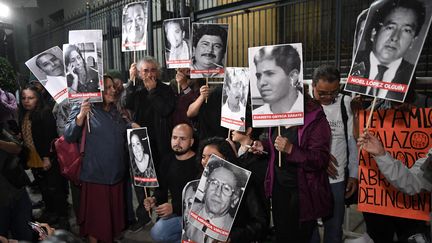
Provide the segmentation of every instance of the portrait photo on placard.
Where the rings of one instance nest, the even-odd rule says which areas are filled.
[[[382,0],[373,2],[369,9],[365,23],[364,30],[357,46],[358,48],[344,90],[369,96],[401,102],[405,99],[409,86],[413,77],[416,66],[431,23],[432,9],[432,1],[420,0]]]
[[[187,233],[189,238],[195,242],[206,242],[207,237],[223,242],[227,241],[232,225],[236,215],[250,176],[251,172],[235,165],[212,154],[204,170],[199,183],[194,201],[188,217],[188,222],[194,227],[189,227]],[[199,190],[205,194],[199,196]]]
[[[153,159],[150,147],[150,142],[147,131],[147,128],[143,127],[145,128],[127,129],[127,134],[128,144],[130,159],[130,167],[132,172],[133,180],[134,185],[144,187],[157,187],[159,186],[157,178],[156,171],[154,166]]]
[[[165,57],[167,68],[189,68],[191,60],[191,50],[190,46],[191,41],[190,34],[190,18],[177,18],[171,19],[164,20],[163,25],[165,44]]]
[[[148,8],[148,1],[140,1],[138,2],[133,2],[128,4],[123,8],[122,17],[122,51],[139,51],[147,49],[147,40]]]
[[[249,72],[248,68],[240,67],[226,67],[225,70],[225,76],[224,80],[222,93],[221,112],[221,126],[234,130],[245,132],[245,121],[247,100],[249,92]]]
[[[76,102],[74,101],[92,98],[89,100],[95,102],[102,101],[102,96],[100,88],[99,73],[97,63],[96,43],[77,43],[75,44],[64,44],[63,48],[65,72],[68,91],[68,95],[69,101]]]
[[[188,218],[188,216],[192,207],[199,182],[201,180],[197,179],[199,180],[194,180],[187,183],[184,188],[182,192],[182,213],[183,217],[182,224],[182,235],[181,239],[183,243],[184,242],[193,243],[188,235],[188,231],[189,227],[194,227],[189,223]]]
[[[38,54],[33,57],[25,62],[26,65],[43,86],[58,104],[67,99],[67,88],[65,76],[65,71],[63,59],[63,51],[57,46],[55,46]]]
[[[226,62],[228,38],[228,31],[229,25],[227,24],[194,23],[192,25],[192,52],[191,75],[192,78],[224,78],[224,67],[226,66]]]
[[[287,44],[266,46],[252,47],[248,49],[252,114],[253,127],[270,127],[275,126],[298,125],[303,124],[304,112],[303,68],[302,61],[302,46],[300,42],[295,44]]]

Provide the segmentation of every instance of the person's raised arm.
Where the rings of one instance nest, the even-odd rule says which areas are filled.
[[[403,192],[412,195],[419,193],[422,189],[431,190],[432,186],[423,176],[424,171],[420,168],[427,158],[421,158],[409,169],[400,161],[394,158],[387,152],[385,150],[381,142],[376,137],[371,134],[366,132],[366,133],[360,135],[358,141],[358,145],[362,147],[366,151],[373,155],[376,162],[381,172],[391,184]]]
[[[194,102],[190,104],[186,113],[188,118],[192,118],[197,116],[199,112],[201,106],[209,96],[209,87],[205,85],[200,88],[200,95]]]

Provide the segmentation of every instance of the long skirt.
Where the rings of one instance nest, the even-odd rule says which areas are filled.
[[[80,228],[80,236],[91,236],[102,242],[112,242],[115,237],[121,233],[125,226],[124,213],[123,181],[113,185],[107,185],[84,182],[83,181],[81,191],[81,197],[78,221]]]

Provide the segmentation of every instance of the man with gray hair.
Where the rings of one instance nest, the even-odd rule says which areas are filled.
[[[163,83],[159,80],[160,74],[160,67],[158,62],[152,57],[145,57],[137,63],[132,64],[129,71],[131,80],[135,80],[135,84],[130,84],[127,89],[126,102],[125,108],[129,109],[134,113],[133,120],[142,127],[147,127],[148,134],[151,141],[150,145],[157,176],[159,173],[159,165],[161,156],[170,152],[171,115],[175,107],[175,97],[171,88]],[[135,187],[139,205],[136,211],[138,222],[130,228],[131,231],[136,232],[142,229],[145,224],[151,221],[144,208],[143,203],[145,195],[143,187]]]

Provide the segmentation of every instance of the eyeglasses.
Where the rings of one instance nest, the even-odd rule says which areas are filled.
[[[209,189],[215,191],[219,188],[221,188],[221,192],[226,196],[231,196],[234,192],[234,190],[231,185],[226,184],[221,182],[218,180],[214,178],[209,181]]]

